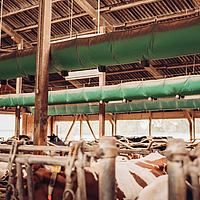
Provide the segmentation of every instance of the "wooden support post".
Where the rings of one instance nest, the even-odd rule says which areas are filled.
[[[87,116],[85,116],[86,121],[91,132],[95,140],[96,140],[96,137],[92,128],[89,121]]]
[[[27,120],[27,116],[28,115],[24,114],[22,116],[22,135],[27,135],[27,125],[28,127]]]
[[[76,115],[74,118],[74,119],[70,128],[65,138],[64,142],[66,142],[72,130],[75,123],[78,119],[79,115]]]
[[[99,138],[100,138],[105,135],[105,102],[101,101],[99,104]],[[106,73],[104,72],[103,71],[102,75],[99,76],[99,86],[105,86],[106,78]]]
[[[48,123],[48,136],[51,136],[54,132],[54,122],[55,124],[54,120],[54,116],[48,116],[48,121],[47,119]]]
[[[149,136],[152,136],[152,111],[149,111]]]
[[[15,114],[16,118],[15,116],[15,137],[16,137],[18,138],[20,134],[20,106],[18,106],[17,108],[16,106]],[[22,90],[22,78],[17,78],[16,81],[16,94],[20,94]],[[18,49],[22,49],[23,47],[23,45],[19,44],[18,47]]]
[[[112,131],[112,136],[114,136],[114,124],[112,120],[113,119],[109,119],[110,123],[111,123]]]
[[[188,120],[189,123],[190,137],[191,142],[194,138],[195,140],[195,120],[193,116],[193,110],[192,113],[192,117],[190,114],[188,110],[183,110],[184,114]]]
[[[83,135],[83,124],[82,121],[83,123],[82,115],[80,115],[80,141],[82,139]]]
[[[37,145],[46,145],[47,135],[47,121],[48,99],[48,95],[49,73],[49,66],[50,50],[50,46],[51,24],[51,14],[52,0],[40,0],[39,3],[39,16],[38,23],[39,21],[38,34],[38,45],[37,54],[36,75],[35,98],[35,104],[34,127],[34,144]]]
[[[105,103],[104,102],[100,102],[99,105],[99,138],[102,138],[100,137],[105,136]]]
[[[15,112],[15,137],[17,137],[18,138],[20,134],[20,106],[17,106]]]
[[[196,135],[195,132],[196,134],[195,130],[196,132],[195,127],[195,119],[194,110],[192,110],[192,115],[193,127],[192,126],[193,134],[193,139],[197,138],[196,137]]]
[[[116,112],[114,118],[115,130],[115,135],[117,135],[117,116]]]

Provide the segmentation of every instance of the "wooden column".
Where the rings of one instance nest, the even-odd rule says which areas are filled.
[[[66,142],[74,126],[76,121],[78,120],[79,116],[80,115],[75,115],[74,119],[70,128],[65,138],[64,142]]]
[[[20,133],[20,106],[18,106],[17,108],[16,106],[15,115],[15,137],[19,137]],[[20,94],[22,90],[22,78],[17,78],[16,81],[16,94]],[[19,44],[18,47],[18,49],[23,49],[23,44]]]
[[[101,101],[100,100],[99,107],[99,138],[100,138],[105,135],[105,102]],[[105,85],[106,77],[106,73],[104,72],[103,71],[102,75],[99,76],[99,86],[103,86]]]
[[[115,131],[115,133],[113,134],[117,135],[117,114],[115,112],[114,119]]]
[[[80,139],[82,139],[83,135],[83,122],[82,124],[83,120],[82,115],[80,115]]]
[[[48,116],[48,121],[47,119],[48,125],[48,132],[47,130],[48,134],[46,135],[51,136],[54,132],[54,122],[55,124],[54,120],[54,116]]]
[[[99,105],[99,138],[100,138],[105,135],[105,103],[104,102],[100,102]]]
[[[185,115],[188,120],[189,124],[190,136],[190,140],[196,139],[195,138],[195,121],[193,109],[192,111],[190,110],[183,110],[184,115]]]
[[[96,137],[90,123],[88,119],[87,115],[84,116],[90,130],[95,140],[96,140]]]
[[[35,98],[35,105],[34,128],[34,144],[37,145],[46,145],[47,133],[47,121],[48,99],[48,95],[49,73],[49,68],[50,50],[50,46],[51,24],[51,14],[52,0],[40,0],[39,3],[39,14],[38,25],[39,23],[38,30],[37,54],[36,73]]]
[[[20,106],[17,106],[15,112],[15,137],[17,137],[18,138],[20,134]]]
[[[149,111],[149,136],[152,136],[152,111]]]
[[[194,140],[196,136],[195,131],[195,121],[194,110],[192,110],[192,123],[193,121],[192,126],[193,124],[192,130],[193,134],[193,138]]]
[[[23,114],[22,117],[22,135],[27,135],[27,114]]]

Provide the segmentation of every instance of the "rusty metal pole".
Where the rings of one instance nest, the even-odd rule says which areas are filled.
[[[101,158],[99,162],[101,166],[101,170],[99,173],[99,200],[114,200],[115,198],[115,157],[117,156],[116,139],[113,137],[109,136],[105,136],[101,138],[100,139],[99,147],[102,152],[103,152],[103,156]]]
[[[186,176],[184,172],[184,164],[187,158],[187,153],[185,144],[184,140],[180,139],[171,139],[168,141],[166,153],[167,159],[167,168],[169,176],[168,187],[169,185],[169,200],[186,200],[186,186],[185,179],[186,181]]]
[[[39,3],[39,18],[38,37],[38,41],[37,46],[38,44],[37,53],[36,75],[35,96],[35,104],[34,127],[34,144],[37,145],[46,145],[47,133],[47,121],[48,99],[48,94],[49,74],[49,70],[50,50],[50,46],[51,24],[51,16],[52,0],[40,0]]]

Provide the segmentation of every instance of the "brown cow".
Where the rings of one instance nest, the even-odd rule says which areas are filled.
[[[155,180],[159,176],[165,174],[164,168],[166,164],[165,157],[157,153],[153,153],[149,155],[140,159],[131,160],[126,162],[116,162],[116,199],[120,200],[127,199],[135,199],[142,189]],[[44,168],[40,168],[34,172],[35,199],[40,200],[47,199],[48,193],[48,187],[51,174],[51,171]],[[88,200],[98,200],[98,174],[100,170],[103,170],[98,162],[92,166],[85,168],[86,183],[87,197]],[[57,178],[55,184],[52,195],[52,200],[58,200],[62,199],[62,195],[64,190],[65,184],[65,174],[62,172],[57,175]],[[74,192],[76,191],[77,185],[75,182],[74,188]],[[26,199],[28,199],[27,196],[27,188],[26,191]]]

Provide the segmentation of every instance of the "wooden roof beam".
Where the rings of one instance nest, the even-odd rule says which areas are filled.
[[[183,17],[191,15],[198,14],[199,10],[196,10],[192,11],[187,11],[186,13],[170,14],[169,16],[165,16],[156,18],[157,17],[152,17],[151,19],[139,20],[135,22],[127,23],[123,23],[119,25],[114,25],[114,28],[133,27],[131,26],[143,25],[156,22],[155,21],[155,19],[160,22],[165,20],[169,20],[175,18]],[[32,25],[16,29],[14,30],[17,32],[21,32],[33,29],[38,27],[38,24],[34,24],[36,25]],[[65,21],[70,20],[70,17],[64,17],[66,18],[57,19],[52,21],[51,23],[53,24]],[[80,13],[82,14],[73,15],[72,19],[83,17],[88,15],[88,13]],[[53,42],[54,41],[62,39],[69,38],[69,36],[66,36],[62,37],[52,38]],[[78,33],[78,35],[89,34],[95,33],[93,32],[96,30],[90,30],[92,31],[88,31],[85,33]],[[35,42],[31,43],[34,44],[34,43]],[[75,34],[74,36],[76,36]]]
[[[140,0],[142,1],[138,1],[130,3],[123,5],[116,6],[112,7],[105,7],[100,9],[100,12],[112,12],[125,9],[131,8],[136,6],[140,6],[140,5],[152,3],[157,1],[161,1],[159,0],[144,0],[146,1]],[[7,13],[2,15],[3,19],[4,17],[8,17],[19,13],[34,9],[39,7],[39,4],[36,4],[28,7],[22,8],[21,9],[10,12]],[[52,3],[56,3],[61,1],[65,1],[63,0],[52,0]]]
[[[155,19],[157,23],[158,22],[159,22],[167,20],[171,20],[177,18],[184,17],[188,17],[190,15],[197,15],[199,13],[199,9],[195,9],[197,10],[186,11],[182,13],[174,14],[170,14],[166,16],[160,16],[162,17],[156,16],[155,16],[149,19],[139,20],[138,20],[134,22],[122,23],[124,24],[114,26],[114,28],[118,28],[129,27],[136,26],[140,25],[140,26],[152,23],[155,23]]]
[[[163,78],[163,75],[159,72],[150,64],[149,63],[149,67],[144,67],[146,71],[148,71],[154,78],[158,79]]]
[[[22,43],[22,39],[23,40],[23,44],[25,48],[29,48],[32,47],[32,44],[31,44],[27,41],[20,35],[9,26],[4,22],[2,22],[2,27],[0,28],[10,36],[12,40],[19,44]]]
[[[193,124],[193,120],[190,114],[189,110],[185,110],[184,108],[183,112],[185,116],[188,120],[190,124]]]
[[[82,87],[81,83],[77,80],[66,80],[69,82],[74,86],[77,88],[81,88]],[[59,75],[65,79],[65,77],[60,73],[62,72],[57,72]],[[51,83],[51,82],[50,81],[50,83]]]
[[[39,4],[36,4],[34,5],[22,8],[19,9],[11,12],[9,12],[5,14],[4,13],[2,17],[5,18],[3,17],[8,17],[16,14],[30,10],[37,8],[39,8]],[[52,0],[52,3],[55,3],[60,2],[65,0]]]
[[[94,19],[95,24],[99,23],[97,22],[98,18],[98,14],[97,10],[93,9],[95,8],[93,7],[85,0],[75,0],[76,3],[90,15]],[[100,26],[103,26],[104,22],[106,23],[106,27],[109,33],[110,32],[112,31],[112,25],[106,20],[104,16],[100,15]]]

